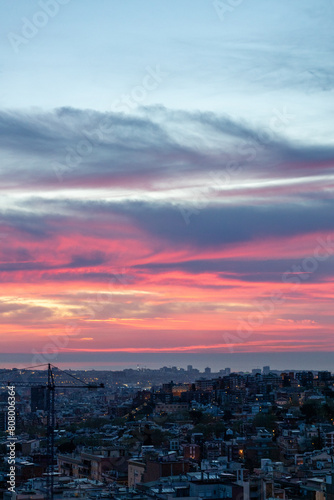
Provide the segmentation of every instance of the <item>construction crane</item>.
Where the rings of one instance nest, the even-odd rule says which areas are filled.
[[[0,381],[0,386],[31,387],[40,387],[46,390],[47,414],[47,461],[46,480],[47,500],[53,500],[54,496],[54,472],[53,468],[55,462],[54,443],[56,419],[55,406],[55,392],[57,388],[66,389],[66,388],[75,389],[85,389],[92,390],[100,388],[104,388],[104,384],[88,384],[80,379],[69,373],[60,369],[49,363],[48,364],[40,365],[34,367],[30,367],[22,370],[27,370],[38,367],[47,366],[47,383],[43,385],[36,383],[23,382],[14,380],[8,381]],[[56,386],[53,368],[63,373],[81,383],[81,385],[64,385]],[[12,370],[9,371],[13,374]]]

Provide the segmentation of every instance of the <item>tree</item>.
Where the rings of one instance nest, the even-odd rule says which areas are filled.
[[[254,416],[253,425],[256,427],[262,427],[266,429],[271,432],[274,429],[276,420],[276,416],[272,414],[265,414],[261,412]]]
[[[232,410],[226,409],[224,412],[223,418],[225,422],[230,421],[233,417],[233,413],[230,411]]]
[[[312,423],[318,421],[323,416],[323,412],[320,403],[316,401],[306,401],[302,406],[300,410],[301,410],[302,416],[303,414],[306,419],[307,424],[308,423]]]
[[[193,424],[196,425],[202,422],[203,420],[203,416],[204,416],[203,412],[199,410],[194,410],[194,409],[190,411],[189,415],[191,419]]]

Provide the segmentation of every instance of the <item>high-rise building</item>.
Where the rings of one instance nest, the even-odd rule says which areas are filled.
[[[270,371],[270,366],[264,366],[263,369],[263,375],[269,375]]]
[[[310,371],[307,372],[305,371],[301,372],[296,372],[295,377],[300,383],[301,386],[304,387],[310,387],[313,385],[313,381],[314,377],[312,372]]]
[[[47,408],[46,387],[42,386],[38,386],[40,387],[31,387],[31,411],[33,412],[37,410],[46,410]]]
[[[331,374],[331,372],[327,371],[318,371],[318,380],[321,381],[330,381],[332,377]]]
[[[193,370],[193,366],[192,365],[188,365],[187,367],[187,371],[190,372]]]

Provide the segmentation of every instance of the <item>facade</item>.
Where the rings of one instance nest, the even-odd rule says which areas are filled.
[[[107,457],[103,455],[96,455],[83,452],[78,455],[58,455],[58,468],[60,473],[65,476],[69,476],[75,478],[88,478],[97,481],[103,481],[104,477],[104,474],[113,469],[114,462],[113,457]]]
[[[148,483],[162,478],[187,474],[189,472],[190,468],[189,462],[184,460],[168,460],[159,459],[155,460],[149,460],[145,461],[129,460],[128,465],[128,483],[130,488],[140,483]]]
[[[37,386],[39,387],[31,387],[31,411],[34,412],[38,410],[47,410],[47,402],[46,391],[46,387],[42,386]]]
[[[186,403],[157,403],[155,408],[155,412],[156,414],[165,413],[169,414],[173,413],[177,413],[185,411],[187,411],[189,407],[190,406]]]

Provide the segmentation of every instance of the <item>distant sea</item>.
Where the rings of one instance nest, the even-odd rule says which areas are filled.
[[[53,357],[41,359],[41,362],[49,362],[63,369],[84,370],[94,369],[99,370],[122,370],[126,368],[147,368],[156,369],[163,366],[185,368],[190,365],[203,371],[208,366],[215,372],[228,367],[233,371],[249,371],[254,368],[262,368],[269,365],[272,370],[325,370],[334,371],[334,352],[295,352],[245,353],[210,353],[206,352],[200,353],[151,353],[147,354],[139,353],[86,353],[61,353]],[[31,354],[23,353],[0,353],[0,368],[25,368],[37,363]]]

